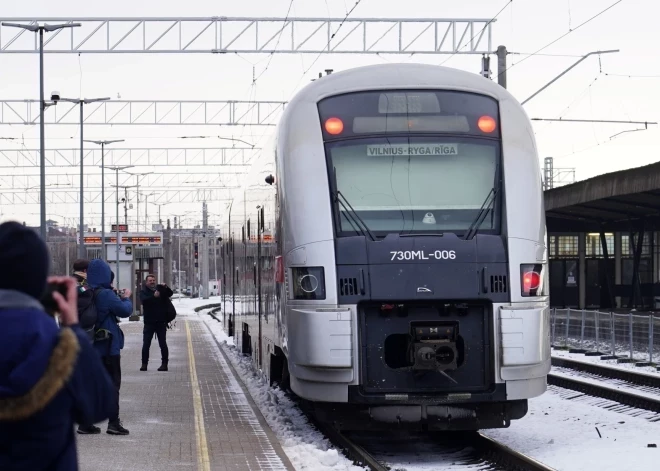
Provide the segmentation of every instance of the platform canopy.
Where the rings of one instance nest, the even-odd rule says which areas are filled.
[[[649,165],[601,175],[579,182],[545,191],[544,199],[548,232],[606,232],[639,230],[642,223],[645,230],[660,230],[660,161]]]

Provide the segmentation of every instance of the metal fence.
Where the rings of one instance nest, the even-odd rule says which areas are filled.
[[[598,355],[624,362],[635,363],[639,366],[653,365],[660,357],[660,316],[635,314],[635,313],[622,314],[606,312],[570,309],[551,309],[551,340],[554,348],[568,349],[572,351],[594,356]]]

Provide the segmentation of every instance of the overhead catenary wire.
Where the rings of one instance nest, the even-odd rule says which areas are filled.
[[[470,44],[477,37],[482,34],[485,29],[493,22],[494,22],[501,13],[508,7],[513,3],[513,0],[508,0],[506,4],[502,7],[496,15],[486,23],[482,29],[467,41],[465,45],[452,54],[439,65],[443,65],[457,54]]]
[[[348,18],[351,14],[363,0],[357,0],[351,9],[347,12],[345,16],[335,31],[331,35],[328,42],[324,48],[324,50],[328,48],[335,37]],[[304,77],[311,69],[316,63],[323,53],[324,52],[320,52],[316,57],[310,66],[305,70],[303,72],[299,80],[294,89],[295,90],[300,84],[300,83]]]
[[[537,55],[542,51],[546,49],[559,41],[602,15],[620,3],[625,0],[617,0],[617,1],[599,12],[574,28],[568,31],[536,51],[528,55],[516,63],[508,67],[504,72],[508,71],[512,68],[522,63],[528,59]]]

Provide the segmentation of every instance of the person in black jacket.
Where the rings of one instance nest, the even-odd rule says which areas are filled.
[[[167,324],[167,312],[173,291],[165,284],[157,284],[155,276],[150,274],[147,277],[139,296],[143,306],[144,327],[143,334],[142,363],[140,371],[147,371],[147,367],[149,358],[149,351],[154,334],[157,335],[159,344],[161,351],[162,363],[157,371],[168,371],[168,357],[169,353],[166,340]]]

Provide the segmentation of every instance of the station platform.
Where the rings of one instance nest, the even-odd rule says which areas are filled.
[[[125,346],[122,352],[122,381],[120,393],[120,420],[131,433],[125,437],[106,434],[107,422],[98,424],[102,434],[92,435],[76,434],[80,471],[148,471],[192,470],[201,471],[290,470],[294,469],[275,436],[233,370],[204,322],[195,314],[177,316],[176,324],[167,336],[169,351],[169,372],[159,372],[160,350],[156,339],[152,340],[148,372],[140,372],[143,323],[139,322],[124,322],[120,325],[125,334]]]

